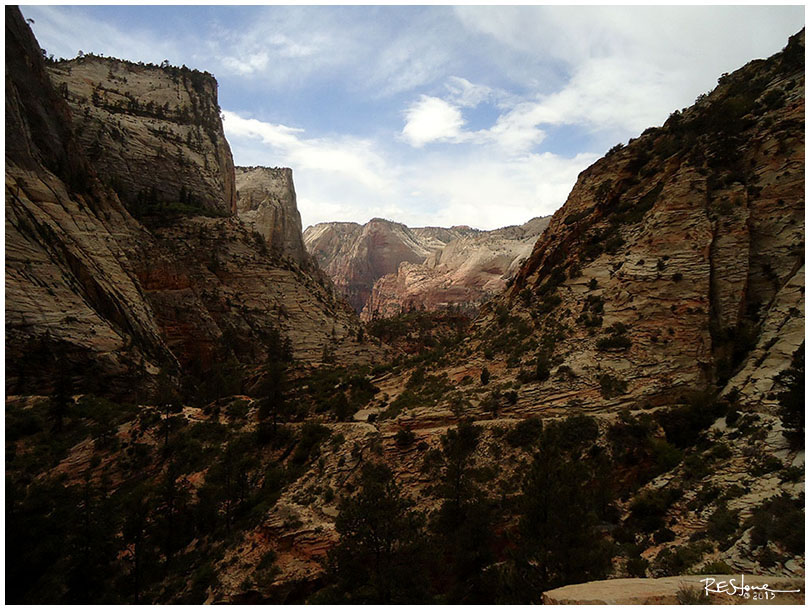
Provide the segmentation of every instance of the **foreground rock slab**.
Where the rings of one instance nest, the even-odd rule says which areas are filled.
[[[761,590],[750,590],[747,598],[738,590],[735,596],[733,584],[739,589],[743,587],[740,575],[684,575],[664,578],[630,578],[596,581],[558,588],[544,593],[542,602],[548,604],[679,604],[678,592],[684,590],[700,594],[702,599],[706,594],[704,588],[706,582],[702,579],[714,579],[714,588],[718,585],[723,588],[722,582],[728,583],[725,589],[728,593],[709,593],[709,599],[711,604],[804,604],[804,581],[800,579],[766,576],[744,576],[744,586],[751,587],[767,587],[772,591],[791,591],[799,589],[799,593],[765,593]]]

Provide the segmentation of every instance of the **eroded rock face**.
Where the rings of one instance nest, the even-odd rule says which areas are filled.
[[[420,264],[402,262],[396,273],[384,276],[376,282],[361,317],[366,320],[389,317],[411,309],[423,309],[432,310],[454,306],[473,311],[485,300],[501,292],[531,252],[535,242],[550,221],[550,217],[533,219],[522,226],[506,227],[498,230],[476,232],[453,239]]]
[[[229,215],[236,212],[236,194],[232,156],[222,128],[217,100],[217,82],[210,74],[183,68],[142,65],[131,62],[89,55],[77,59],[48,64],[47,71],[60,95],[72,109],[74,132],[87,157],[105,181],[136,216],[151,212],[148,208],[179,204]]]
[[[134,386],[144,381],[139,372],[154,373],[159,365],[172,365],[174,358],[163,340],[153,312],[138,281],[136,269],[127,256],[141,243],[149,243],[152,237],[127,212],[114,194],[99,181],[94,167],[87,162],[70,129],[71,111],[48,80],[37,43],[16,8],[6,7],[6,185],[5,220],[6,250],[6,332],[7,392],[52,391],[59,371],[72,377],[77,390],[97,385],[112,393],[131,394]]]
[[[235,167],[238,218],[263,236],[269,248],[282,256],[290,258],[300,265],[304,263],[306,256],[303,240],[300,214],[297,208],[296,197],[291,168],[244,167]]]
[[[722,80],[714,92],[687,111],[674,113],[662,129],[652,129],[583,171],[563,208],[556,213],[511,287],[479,323],[493,338],[504,331],[497,322],[499,306],[532,328],[533,336],[550,338],[546,352],[552,377],[526,388],[533,404],[587,406],[591,409],[664,403],[679,393],[719,387],[724,395],[737,388],[760,409],[773,408],[773,379],[787,364],[803,337],[804,167],[804,95],[803,62],[799,59],[804,33],[793,38],[785,55],[753,62]],[[522,363],[533,367],[534,352]]]
[[[347,358],[355,353],[362,361],[371,349],[370,345],[355,342],[360,322],[346,303],[339,298],[330,284],[289,259],[273,256],[242,222],[235,218],[190,217],[154,229],[159,255],[141,261],[139,278],[171,348],[183,364],[190,365],[197,361],[208,367],[215,358],[231,351],[242,362],[261,363],[268,335],[272,329],[278,329],[291,341],[294,357],[303,362],[321,362],[325,348],[334,350],[336,356]]]
[[[382,276],[396,272],[402,262],[422,263],[434,252],[448,242],[444,240],[472,231],[464,227],[449,229],[431,228],[411,229],[402,224],[382,219],[373,219],[364,225],[353,223],[322,223],[307,228],[304,234],[304,242],[307,250],[332,280],[340,292],[345,295],[356,311],[360,312],[366,304],[376,281]]]
[[[211,77],[190,71],[151,67],[92,57],[44,67],[38,44],[17,11],[7,18],[6,125],[9,142],[6,151],[6,305],[7,393],[52,392],[57,370],[67,370],[74,379],[74,390],[137,398],[139,390],[149,390],[158,371],[200,370],[232,358],[249,369],[263,360],[269,331],[277,329],[290,340],[296,359],[319,364],[325,356],[366,360],[377,348],[357,341],[360,321],[319,272],[297,261],[304,251],[290,173],[257,173],[247,189],[275,189],[286,208],[275,231],[268,216],[263,225],[282,252],[272,249],[231,213],[235,208],[233,165],[216,108],[216,84]],[[141,223],[122,204],[118,191],[134,213],[145,200],[125,197],[154,188],[157,196]],[[169,198],[181,189],[190,194],[183,203]],[[84,98],[95,91],[103,99],[97,103]],[[119,107],[128,94],[138,103]],[[195,139],[198,132],[204,136],[202,145]],[[98,178],[114,182],[115,190]]]

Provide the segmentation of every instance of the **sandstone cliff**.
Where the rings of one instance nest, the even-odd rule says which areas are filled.
[[[94,167],[86,160],[70,128],[71,111],[49,82],[37,43],[15,8],[6,7],[6,332],[7,392],[51,391],[59,373],[73,377],[76,388],[100,387],[114,393],[129,394],[141,381],[138,371],[155,373],[158,366],[170,366],[175,362],[162,337],[152,309],[128,255],[142,241],[150,241],[150,235],[126,211],[114,193],[100,182]]]
[[[421,263],[433,252],[442,247],[449,239],[471,231],[467,228],[414,230],[402,224],[382,219],[373,219],[364,225],[353,223],[322,223],[307,228],[304,234],[304,242],[307,250],[332,280],[340,292],[346,296],[352,306],[359,312],[363,309],[371,293],[375,281],[386,274],[395,273],[402,262]]]
[[[402,262],[396,273],[384,276],[376,281],[361,316],[365,320],[392,316],[411,309],[424,309],[431,310],[456,306],[473,313],[484,300],[501,292],[531,252],[536,241],[548,224],[550,217],[534,218],[524,225],[473,233],[452,239],[420,264]],[[424,229],[413,229],[417,232]]]
[[[288,168],[236,167],[237,208],[239,219],[263,236],[271,250],[290,258],[300,265],[304,263],[307,257],[303,241],[300,214],[297,209],[296,196],[292,176],[292,170]]]
[[[375,348],[357,343],[359,320],[319,273],[299,265],[302,243],[291,175],[282,171],[280,185],[286,211],[275,230],[266,218],[263,227],[273,236],[282,236],[281,251],[272,248],[235,217],[234,169],[216,106],[216,81],[196,71],[133,64],[91,56],[45,67],[36,41],[17,13],[8,21],[6,123],[9,144],[6,150],[6,346],[9,359],[7,392],[51,391],[57,369],[73,371],[75,389],[97,389],[111,394],[131,396],[162,368],[175,373],[193,370],[198,374],[231,360],[248,368],[262,361],[272,329],[291,339],[294,356],[303,362],[320,363],[325,352],[368,359]]]
[[[152,213],[163,207],[182,206],[193,209],[202,209],[228,215],[236,212],[236,193],[232,158],[222,127],[217,100],[217,84],[212,75],[183,67],[144,65],[116,59],[87,55],[68,61],[51,62],[48,66],[48,73],[60,95],[73,109],[74,131],[90,162],[136,216]]]

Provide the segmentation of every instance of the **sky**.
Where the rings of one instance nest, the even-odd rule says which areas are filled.
[[[36,6],[21,6],[43,48],[55,57],[74,58],[79,50],[137,61],[183,65],[211,72],[217,79],[225,131],[236,164],[292,167],[303,226],[329,221],[365,222],[379,216],[414,226],[468,225],[485,230],[525,222],[533,217],[552,213],[562,205],[580,173],[615,144],[637,136],[647,127],[661,125],[672,111],[691,105],[699,94],[712,90],[721,74],[779,51],[804,24],[804,6],[565,7],[561,6],[348,6]]]

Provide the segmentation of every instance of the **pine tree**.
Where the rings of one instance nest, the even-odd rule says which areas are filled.
[[[386,465],[370,463],[365,466],[361,474],[360,491],[354,496],[343,501],[335,524],[341,540],[328,554],[328,574],[333,583],[332,587],[323,593],[323,601],[384,604],[401,603],[415,603],[427,601],[428,584],[425,569],[428,559],[427,550],[423,543],[423,517],[413,509],[413,503],[404,496],[390,469]]]
[[[777,381],[783,384],[785,389],[777,395],[780,406],[780,414],[784,429],[783,435],[790,441],[792,447],[796,449],[804,447],[805,402],[804,349],[804,341],[793,354],[790,367],[782,372],[777,377]]]

